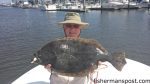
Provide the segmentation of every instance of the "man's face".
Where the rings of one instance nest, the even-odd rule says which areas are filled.
[[[63,25],[66,38],[67,37],[73,37],[78,38],[80,35],[80,30],[81,32],[80,27],[82,27],[78,24],[77,24],[68,23]]]

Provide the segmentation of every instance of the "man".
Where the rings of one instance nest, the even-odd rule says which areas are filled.
[[[86,28],[87,25],[88,27],[88,23],[82,22],[79,14],[74,12],[70,12],[66,14],[64,20],[65,21],[59,22],[59,25],[62,25],[64,31],[65,37],[66,38],[70,38],[75,39],[80,38],[80,33],[82,29]],[[45,66],[46,69],[51,72],[50,80],[50,84],[89,84],[89,83],[91,84],[90,75],[89,76],[81,77],[71,77],[58,74],[57,72],[51,71],[51,64],[49,64]],[[106,51],[100,44],[99,46],[99,51],[102,55],[103,54],[107,53],[107,49]]]

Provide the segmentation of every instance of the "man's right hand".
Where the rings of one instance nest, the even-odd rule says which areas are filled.
[[[51,66],[53,65],[49,64],[46,64],[48,65],[44,65],[45,69],[47,69],[50,73],[51,71]]]

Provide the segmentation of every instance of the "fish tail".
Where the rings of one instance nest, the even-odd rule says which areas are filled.
[[[110,61],[113,66],[119,71],[121,71],[124,66],[126,63],[125,56],[125,52],[117,52],[110,54],[112,55],[112,59]]]

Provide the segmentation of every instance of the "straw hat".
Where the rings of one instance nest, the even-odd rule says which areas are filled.
[[[68,12],[65,16],[64,21],[57,23],[60,25],[62,25],[68,23],[72,23],[81,25],[81,28],[84,28],[90,24],[83,22],[82,23],[79,13],[73,12]]]

